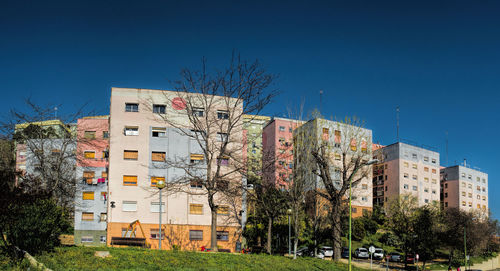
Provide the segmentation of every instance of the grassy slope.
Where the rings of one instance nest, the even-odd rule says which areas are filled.
[[[43,263],[49,268],[56,270],[176,270],[294,270],[346,270],[347,266],[342,264],[329,261],[311,258],[300,258],[296,260],[289,259],[281,256],[257,255],[237,255],[226,253],[210,253],[179,251],[160,251],[144,249],[126,248],[98,248],[70,247],[68,248],[57,248],[55,252],[43,254],[36,257],[38,261]],[[112,257],[104,259],[98,258],[93,255],[96,250],[105,250],[110,251]],[[353,270],[361,270],[354,267]]]

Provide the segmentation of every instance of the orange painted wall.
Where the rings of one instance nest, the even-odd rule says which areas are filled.
[[[210,246],[210,225],[178,225],[168,224],[166,225],[162,225],[162,231],[166,230],[164,241],[162,238],[162,249],[167,250],[172,250],[174,245],[178,246],[182,250],[194,250],[199,251],[202,246],[209,248]],[[221,249],[228,249],[232,252],[235,252],[236,241],[238,241],[241,234],[239,227],[234,227],[226,226],[217,228],[218,231],[228,231],[228,241],[218,241],[218,247]],[[107,238],[107,242],[108,246],[111,246],[111,241],[112,237],[122,237],[122,228],[127,228],[129,224],[127,223],[122,223],[110,222],[108,223]],[[150,229],[158,229],[158,224],[141,224],[145,235],[152,249],[158,249],[158,245],[159,239],[150,239]],[[203,240],[195,241],[189,240],[189,230],[203,230]],[[139,227],[136,228],[136,237],[143,237]]]

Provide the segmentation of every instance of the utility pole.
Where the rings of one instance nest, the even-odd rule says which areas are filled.
[[[396,108],[396,113],[397,129],[397,142],[401,141],[400,140],[399,133],[399,115],[400,109],[398,105]]]

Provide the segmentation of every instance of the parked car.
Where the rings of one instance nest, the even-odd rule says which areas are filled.
[[[349,248],[345,247],[342,248],[341,257],[344,258],[349,258]]]
[[[322,254],[326,257],[332,257],[333,255],[333,248],[328,246],[321,246],[318,251],[319,252],[324,253]]]
[[[357,258],[369,258],[369,253],[367,249],[365,248],[357,248],[354,253],[354,256]]]
[[[372,256],[374,258],[372,259],[382,260],[384,257],[384,250],[380,248],[375,248],[375,251]]]
[[[401,257],[400,253],[396,252],[393,252],[389,253],[389,261],[392,262],[401,262]]]
[[[408,254],[407,253],[406,258],[405,260],[407,264],[411,264],[415,263],[415,256],[412,254]]]
[[[310,257],[314,257],[314,251],[311,250],[307,247],[302,247],[297,250],[297,256]],[[316,258],[324,259],[325,255],[324,254],[321,250],[318,250],[318,252]]]

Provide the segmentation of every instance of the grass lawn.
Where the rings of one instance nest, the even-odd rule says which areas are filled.
[[[305,257],[294,260],[281,256],[277,256],[244,254],[214,253],[183,251],[163,251],[135,248],[107,248],[103,247],[99,248],[83,247],[61,247],[50,253],[35,256],[36,259],[47,267],[54,270],[274,270],[347,270],[347,265],[326,260]],[[109,251],[112,257],[103,259],[94,256],[94,252],[98,250],[104,250]],[[354,267],[353,270],[363,270]]]

